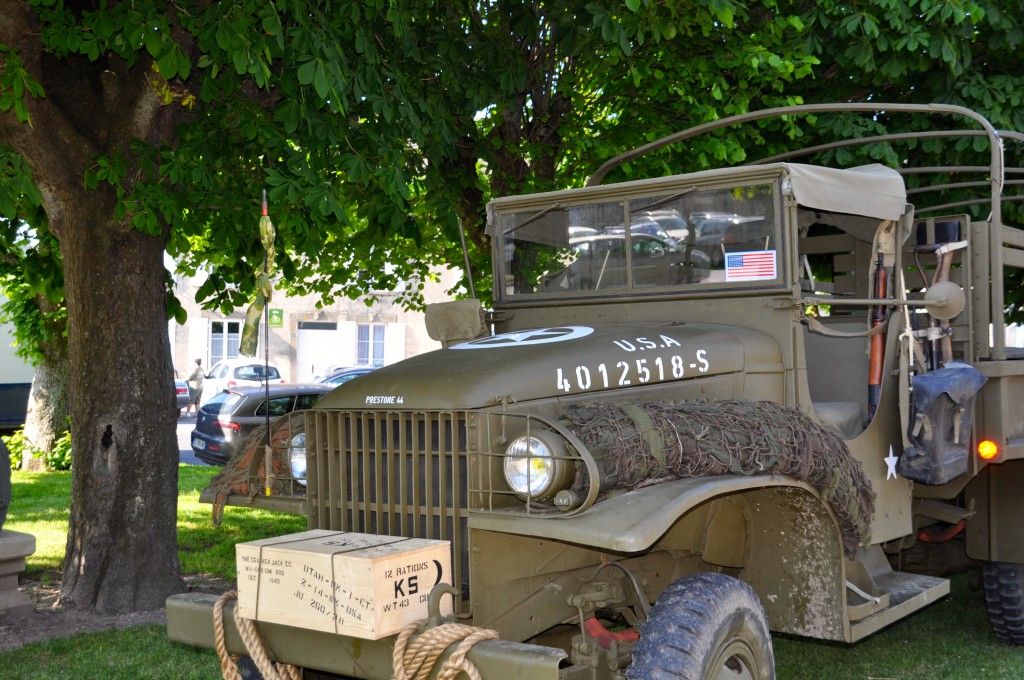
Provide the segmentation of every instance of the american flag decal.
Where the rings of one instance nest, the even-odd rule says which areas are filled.
[[[777,275],[775,250],[725,253],[725,267],[726,281],[763,280],[775,279]]]

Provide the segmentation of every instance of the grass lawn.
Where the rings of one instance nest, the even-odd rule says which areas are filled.
[[[183,574],[208,574],[234,580],[235,576],[235,543],[306,530],[305,517],[245,508],[226,508],[222,527],[213,527],[211,520],[211,505],[199,504],[199,494],[220,468],[183,465],[179,467],[178,533],[179,557]],[[12,502],[5,529],[32,534],[36,537],[36,552],[27,559],[26,574],[40,572],[44,580],[49,573],[59,575],[61,562],[65,553],[69,515],[71,472],[28,473],[14,472],[12,480]]]
[[[997,643],[989,630],[982,594],[968,589],[966,576],[955,577],[949,597],[853,646],[777,636],[774,640],[778,680],[924,680],[1024,679],[1024,650]],[[25,646],[21,649],[0,654],[0,678],[18,678],[221,678],[219,664],[213,651],[182,646],[168,641],[163,626],[141,626],[118,631],[91,634]],[[222,527],[212,527],[209,506],[198,502],[198,496],[217,468],[181,465],[178,517],[179,552],[183,573],[235,578],[234,543],[305,530],[305,518],[239,508],[227,508]],[[70,473],[15,474],[13,478],[14,498],[5,528],[37,536],[37,552],[28,559],[27,572],[41,578],[59,578],[67,532]]]
[[[189,647],[170,642],[163,626],[139,626],[122,630],[88,634],[26,646],[20,649],[0,654],[0,678],[122,678],[221,678],[219,662],[214,651]],[[183,465],[179,467],[178,531],[179,557],[183,574],[205,574],[235,580],[235,543],[306,530],[305,517],[242,508],[226,508],[222,527],[213,527],[211,520],[211,506],[199,503],[199,494],[219,468]],[[26,575],[51,583],[59,581],[66,544],[70,501],[70,472],[28,474],[15,472],[12,479],[13,497],[5,529],[32,534],[36,537],[36,552],[26,560]]]
[[[982,593],[968,588],[966,574],[953,577],[950,596],[854,645],[834,644],[777,636],[774,640],[778,680],[987,680],[1024,678],[1024,648],[1009,646],[996,641],[989,626]]]

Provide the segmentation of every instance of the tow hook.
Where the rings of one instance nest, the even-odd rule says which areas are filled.
[[[428,599],[428,614],[425,627],[430,628],[441,625],[445,620],[440,613],[440,606],[441,598],[448,593],[454,597],[459,595],[459,591],[451,585],[446,583],[439,583],[431,589]]]

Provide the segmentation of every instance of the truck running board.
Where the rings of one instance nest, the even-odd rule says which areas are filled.
[[[847,586],[847,615],[850,625],[847,642],[856,642],[932,603],[949,594],[951,585],[948,579],[925,575],[893,571],[879,546],[875,546],[856,560],[846,562]]]

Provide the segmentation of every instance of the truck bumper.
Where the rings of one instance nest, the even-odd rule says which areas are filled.
[[[276,624],[259,622],[257,626],[266,652],[273,661],[360,678],[387,680],[393,676],[392,653],[397,635],[374,641],[348,637]],[[563,678],[562,668],[569,665],[565,652],[560,649],[500,640],[481,642],[473,646],[468,656],[484,678],[501,678],[505,680],[558,680]],[[213,609],[218,597],[210,594],[189,593],[171,596],[166,603],[168,636],[173,642],[214,649],[214,628]],[[234,618],[234,601],[224,607],[224,629],[228,652],[249,655],[236,626]],[[457,646],[453,644],[442,656],[442,660],[447,658]],[[440,660],[434,668],[441,668]]]

